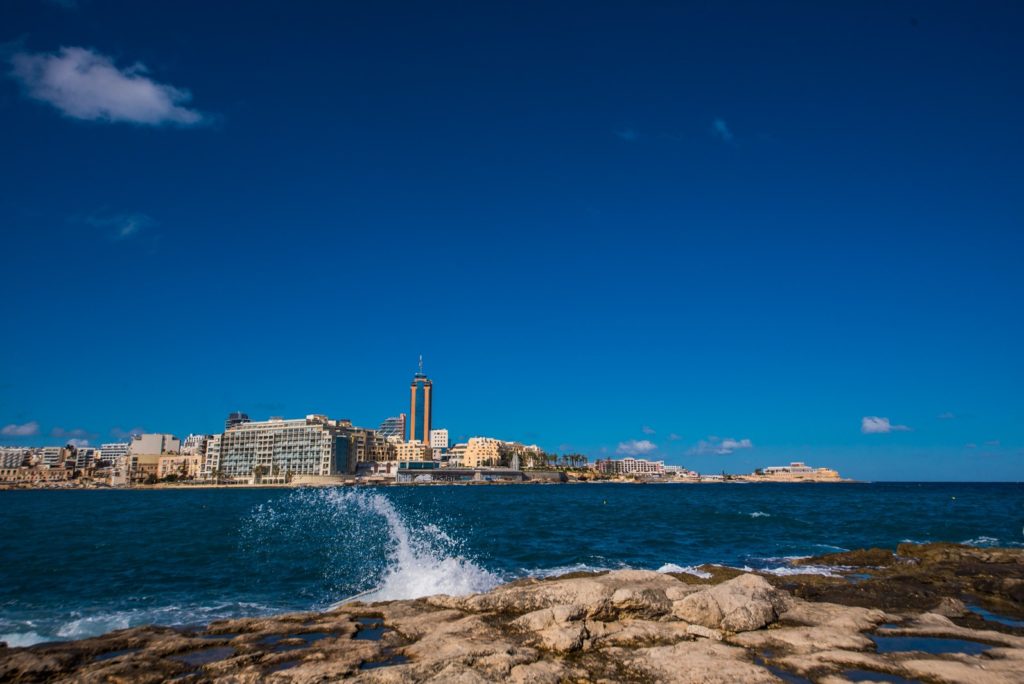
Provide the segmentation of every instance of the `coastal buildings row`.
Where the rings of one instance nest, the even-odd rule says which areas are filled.
[[[245,412],[230,412],[220,434],[190,434],[183,440],[170,433],[134,433],[128,441],[102,444],[98,447],[70,444],[60,447],[0,447],[0,484],[65,482],[80,478],[120,486],[178,481],[235,484],[314,484],[356,479],[407,482],[516,480],[526,470],[541,478],[540,471],[558,468],[580,471],[579,478],[588,479],[587,473],[613,479],[702,478],[693,471],[644,458],[600,459],[591,466],[582,454],[549,455],[539,446],[478,435],[451,445],[448,429],[433,429],[434,385],[423,371],[422,356],[410,386],[409,412],[385,419],[376,430],[357,426],[347,419],[332,419],[317,413],[294,419],[275,417],[255,422]],[[768,480],[838,479],[838,473],[827,469],[811,469],[801,462],[785,466],[764,468],[749,476]]]

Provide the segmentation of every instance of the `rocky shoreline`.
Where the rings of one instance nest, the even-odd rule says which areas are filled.
[[[707,576],[632,570],[515,581],[483,594],[458,597],[442,596],[369,604],[353,602],[324,613],[311,612],[216,622],[196,631],[149,626],[116,631],[93,639],[0,649],[0,682],[324,682],[345,679],[368,682],[720,682],[724,683],[888,681],[1024,683],[1024,549],[981,549],[953,544],[902,545],[895,551],[872,549],[804,559],[799,564],[836,567],[835,575],[763,575],[715,566],[699,568]]]

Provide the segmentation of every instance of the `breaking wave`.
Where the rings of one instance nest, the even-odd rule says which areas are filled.
[[[406,599],[438,594],[461,595],[486,591],[498,585],[501,578],[479,565],[462,551],[461,544],[433,522],[417,524],[407,520],[388,497],[373,491],[346,489],[301,489],[276,502],[257,507],[244,529],[244,534],[254,548],[269,535],[286,535],[306,541],[305,548],[318,548],[323,566],[323,577],[334,602],[357,598],[368,601]]]

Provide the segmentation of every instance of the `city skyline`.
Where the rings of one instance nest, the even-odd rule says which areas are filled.
[[[190,2],[141,6],[12,0],[0,12],[0,137],[7,172],[0,196],[6,303],[0,346],[0,444],[104,443],[135,430],[216,433],[232,410],[254,417],[327,414],[371,428],[408,410],[410,361],[422,352],[443,390],[431,422],[458,437],[489,435],[597,458],[636,455],[715,473],[804,460],[872,480],[1024,480],[1024,319],[1017,310],[1024,295],[1024,209],[1019,192],[1024,110],[1016,66],[1024,62],[1024,8],[1013,4],[894,3],[872,6],[679,6],[592,4],[421,7],[399,3],[302,7],[286,14],[260,2],[239,10]]]

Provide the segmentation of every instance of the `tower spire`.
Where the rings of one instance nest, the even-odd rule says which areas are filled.
[[[419,374],[423,374],[423,357],[421,353],[419,356],[418,369],[419,367]]]

